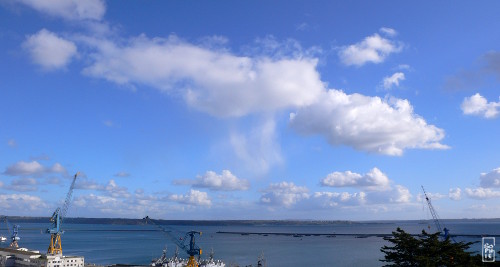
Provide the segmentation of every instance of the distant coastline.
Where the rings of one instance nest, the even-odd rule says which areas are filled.
[[[257,225],[319,225],[352,224],[393,224],[399,222],[413,222],[426,221],[424,220],[384,220],[362,221],[338,220],[164,220],[160,219],[155,221],[161,224],[170,225],[211,225],[215,226],[234,225],[250,226]],[[144,220],[140,219],[120,218],[94,218],[70,217],[65,219],[65,223],[78,224],[100,224],[123,225],[142,225],[146,224]],[[49,217],[10,216],[9,216],[7,216],[8,220],[17,223],[46,223],[50,221]],[[462,218],[464,219],[442,219],[443,222],[463,221],[472,222],[496,222],[500,223],[500,218],[472,219]]]

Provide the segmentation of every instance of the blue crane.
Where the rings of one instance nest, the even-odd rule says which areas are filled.
[[[430,199],[427,194],[423,186],[421,186],[427,203],[429,208],[429,210],[433,218],[433,220],[437,230],[441,233],[444,239],[447,239],[449,236],[449,229],[445,228],[447,227],[442,228],[437,214],[432,204]],[[451,239],[454,241],[455,241],[453,238]]]
[[[179,247],[187,253],[189,257],[188,263],[186,267],[198,267],[198,264],[195,258],[196,255],[201,255],[202,251],[195,243],[195,235],[202,235],[202,232],[194,231],[190,231],[185,234],[184,238],[178,239],[168,230],[161,226],[157,224],[151,219],[147,215],[144,219],[146,223],[150,222],[160,229],[163,232]],[[189,236],[189,245],[185,244],[186,240],[188,240]]]
[[[76,173],[73,178],[72,182],[66,197],[64,204],[62,208],[58,207],[53,214],[50,220],[52,222],[52,226],[46,230],[46,234],[47,233],[51,234],[51,239],[47,254],[51,254],[49,255],[62,254],[61,236],[64,232],[61,227],[71,202],[72,195],[75,184],[76,179],[79,174],[80,173]]]
[[[19,228],[20,226],[16,224],[11,227],[8,220],[6,216],[5,215],[4,220],[5,222],[8,230],[11,236],[11,242],[9,246],[9,247],[13,248],[17,248],[19,247],[18,242],[20,239],[20,237],[18,235]]]

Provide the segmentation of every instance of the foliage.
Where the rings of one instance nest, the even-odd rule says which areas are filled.
[[[423,230],[421,235],[415,237],[398,227],[396,231],[392,233],[392,238],[386,239],[394,246],[388,246],[384,245],[380,250],[385,254],[385,258],[379,261],[389,263],[384,266],[482,266],[481,255],[475,255],[475,253],[467,251],[474,242],[461,242],[455,243],[451,241],[449,237],[444,240],[440,240],[440,233],[429,234]]]

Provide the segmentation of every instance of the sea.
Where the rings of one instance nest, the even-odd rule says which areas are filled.
[[[248,225],[226,223],[218,225],[198,223],[198,225],[163,225],[164,231],[153,225],[76,224],[70,222],[64,225],[65,232],[62,236],[63,255],[84,255],[86,263],[93,263],[98,265],[129,264],[145,265],[150,264],[152,259],[160,257],[166,247],[168,257],[173,256],[177,246],[175,241],[182,241],[185,233],[192,230],[202,232],[201,236],[196,235],[196,243],[202,250],[202,258],[208,258],[212,251],[215,259],[223,260],[229,266],[257,266],[258,257],[263,257],[268,267],[310,266],[382,266],[384,254],[380,251],[381,247],[391,243],[376,235],[391,234],[398,226],[409,233],[418,234],[423,230],[430,232],[435,231],[432,221],[389,221],[314,223],[306,221],[292,224],[275,222],[271,223],[262,222]],[[500,220],[452,220],[443,222],[452,235],[474,235],[454,237],[456,241],[477,242],[471,246],[471,251],[481,254],[482,236],[493,237],[500,243]],[[44,232],[50,224],[36,223],[19,223],[20,246],[33,250],[46,251],[49,245],[50,235]],[[187,259],[187,255],[180,249],[179,255]],[[7,235],[5,228],[0,230],[0,235]],[[496,244],[495,251],[500,250],[500,244]],[[276,233],[287,233],[291,235],[276,235]],[[8,243],[0,243],[4,248]],[[495,258],[500,258],[498,253]]]

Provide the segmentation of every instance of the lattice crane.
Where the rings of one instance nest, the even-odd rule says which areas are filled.
[[[64,219],[69,208],[76,179],[79,174],[77,172],[74,176],[65,200],[64,204],[62,208],[58,207],[53,214],[50,220],[52,222],[52,226],[46,230],[46,234],[47,233],[51,234],[51,238],[49,247],[47,253],[53,255],[58,254],[62,254],[61,236],[64,232],[61,227]]]
[[[430,199],[427,194],[423,186],[421,186],[427,203],[435,225],[437,230],[442,234],[443,234],[444,239],[448,238],[449,233],[449,229],[445,228],[447,227],[442,228],[439,218],[432,204]]]
[[[186,252],[189,256],[188,263],[186,267],[198,267],[198,264],[195,258],[195,256],[202,254],[202,250],[195,244],[195,235],[202,235],[202,232],[194,231],[190,231],[185,234],[184,238],[181,238],[182,242],[175,237],[170,231],[157,224],[151,219],[147,215],[144,219],[147,223],[150,222],[156,226],[160,229],[179,247]],[[185,243],[189,236],[189,245],[185,244]]]
[[[11,235],[11,242],[9,246],[9,247],[13,248],[17,248],[19,247],[18,242],[20,239],[20,237],[18,235],[19,228],[20,226],[16,224],[15,224],[11,227],[8,220],[6,216],[5,215],[4,220],[5,222],[8,230]]]

